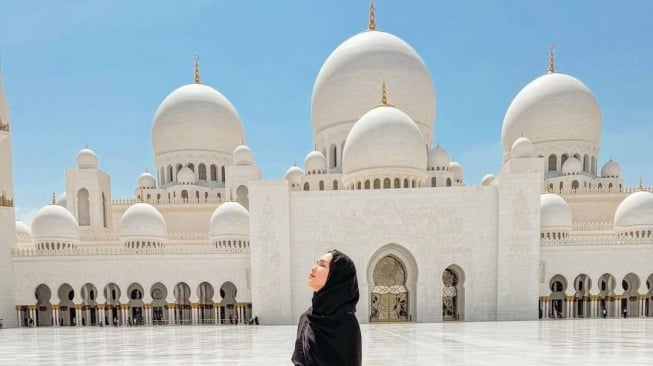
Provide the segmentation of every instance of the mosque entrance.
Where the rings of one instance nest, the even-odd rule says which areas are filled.
[[[370,301],[370,321],[375,322],[402,321],[409,321],[410,317],[408,313],[408,291],[406,287],[406,271],[405,267],[398,258],[389,255],[380,259],[374,268],[373,275],[374,287],[373,285]]]
[[[449,266],[444,272],[442,277],[443,285],[443,310],[442,317],[443,321],[454,321],[463,320],[464,300],[463,274],[461,269],[457,266]]]

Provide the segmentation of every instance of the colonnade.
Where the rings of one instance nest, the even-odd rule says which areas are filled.
[[[602,318],[604,306],[606,310],[606,317],[620,317],[624,316],[622,304],[622,295],[617,295],[604,297],[597,295],[590,295],[582,298],[574,296],[565,296],[563,305],[565,309],[558,309],[560,314],[556,314],[553,310],[553,300],[548,296],[541,296],[539,299],[539,307],[542,312],[540,319],[573,318]],[[628,317],[653,317],[653,297],[642,294],[635,299],[629,298],[626,313]],[[573,311],[577,308],[579,301],[589,302],[589,314],[583,314],[579,316],[577,311]],[[636,301],[636,312],[632,312],[633,301]]]

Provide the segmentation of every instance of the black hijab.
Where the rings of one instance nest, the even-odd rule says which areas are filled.
[[[352,260],[345,254],[336,250],[331,250],[332,257],[326,282],[323,288],[314,293],[311,307],[300,318],[292,361],[296,365],[315,365],[326,366],[330,365],[349,366],[361,366],[361,338],[359,325],[355,313],[359,297],[359,292],[355,266]]]

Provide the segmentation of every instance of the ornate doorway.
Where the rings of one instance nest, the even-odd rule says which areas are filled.
[[[406,272],[405,267],[401,261],[393,256],[385,256],[379,260],[374,268],[373,275],[373,285],[370,300],[370,321],[374,322],[395,321],[410,321],[408,301],[409,295],[406,285]]]
[[[463,285],[464,281],[464,275],[461,269],[457,265],[453,265],[446,268],[442,275],[443,287],[442,302],[443,300],[442,317],[443,321],[454,321],[463,320],[464,302],[464,289]]]

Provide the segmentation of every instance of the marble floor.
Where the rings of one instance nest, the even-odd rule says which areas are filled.
[[[554,320],[550,321],[419,324],[414,323],[362,325],[363,365],[646,365],[653,365],[653,319],[633,319]],[[296,329],[291,326],[159,326],[155,327],[87,327],[1,329],[0,334],[0,365],[269,365],[289,365]]]

